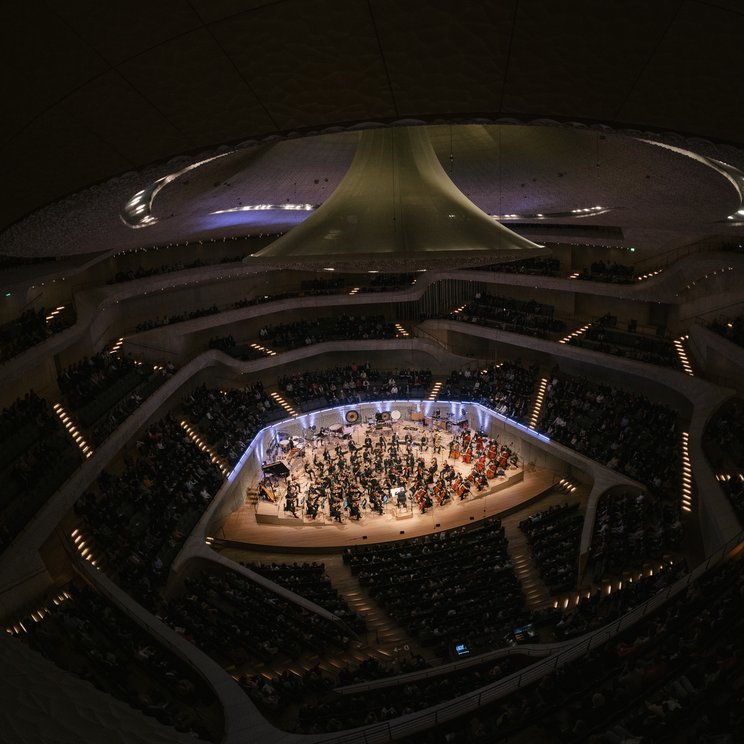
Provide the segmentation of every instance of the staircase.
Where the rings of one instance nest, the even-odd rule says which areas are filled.
[[[351,609],[359,614],[365,621],[367,627],[365,643],[360,660],[369,656],[376,656],[382,660],[389,660],[396,649],[407,645],[412,655],[420,655],[430,661],[437,657],[433,648],[424,648],[403,628],[383,610],[360,584],[356,577],[352,575],[350,568],[344,564],[340,555],[324,559],[326,573],[329,577],[334,587],[345,600]]]
[[[502,522],[508,542],[508,552],[511,558],[515,573],[522,587],[527,607],[530,611],[536,611],[544,608],[552,604],[551,596],[540,576],[531,557],[530,549],[526,537],[518,525],[519,521],[526,515],[522,512],[505,518]]]
[[[427,397],[427,401],[437,401],[439,393],[446,381],[447,377],[433,377],[431,381],[431,386],[428,392]]]

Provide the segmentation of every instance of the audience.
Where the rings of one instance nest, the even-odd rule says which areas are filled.
[[[558,276],[560,271],[560,260],[556,258],[547,257],[538,257],[509,262],[498,263],[482,267],[481,270],[495,271],[502,273],[514,273],[531,275]]]
[[[118,271],[113,278],[109,280],[108,284],[113,284],[136,280],[141,278],[212,265],[219,263],[230,263],[242,261],[246,254],[240,254],[222,257],[217,261],[207,261],[201,258],[197,258],[192,261],[188,262],[177,261],[172,264],[162,264],[156,267],[145,268],[140,265],[134,269]]]
[[[552,382],[548,385],[537,428],[553,439],[607,466],[643,483],[654,493],[677,500],[680,468],[679,435],[676,412],[664,405],[653,403],[644,396],[563,373],[556,367],[551,374]]]
[[[310,734],[338,731],[376,723],[407,715],[467,693],[494,682],[530,663],[528,657],[510,656],[494,661],[489,661],[463,669],[413,681],[400,682],[384,687],[355,694],[342,694],[332,691],[319,694],[321,699],[315,704],[300,704],[297,733]]]
[[[221,310],[214,303],[213,305],[197,309],[187,312],[178,313],[168,316],[157,316],[156,318],[144,321],[136,325],[136,332],[142,332],[166,325],[174,324],[207,316],[219,313]]]
[[[274,562],[269,564],[255,563],[243,564],[248,568],[270,579],[276,583],[317,604],[335,615],[356,633],[363,633],[366,629],[366,625],[362,617],[352,611],[344,599],[332,585],[330,580],[325,573],[325,567],[323,563],[308,563],[278,564]]]
[[[260,328],[258,344],[290,349],[333,340],[396,338],[399,332],[394,324],[385,320],[384,316],[357,316],[344,314],[339,316],[319,318],[311,321],[300,320],[277,325],[268,325]]]
[[[518,669],[524,661],[513,658],[357,695],[342,695],[329,688],[426,666],[421,656],[399,661],[395,669],[371,657],[356,669],[342,668],[336,682],[311,663],[301,675],[290,664],[347,648],[346,628],[363,632],[365,622],[349,609],[325,576],[323,564],[258,564],[250,568],[335,614],[343,623],[327,621],[236,573],[214,569],[188,579],[184,595],[165,604],[160,594],[173,558],[221,484],[224,476],[172,417],[168,416],[146,430],[118,474],[105,472],[74,507],[95,557],[137,601],[160,613],[173,628],[237,673],[242,687],[266,711],[299,705],[297,731],[316,734],[388,720],[473,691]],[[728,565],[619,640],[564,668],[529,689],[441,732],[447,741],[489,741],[539,722],[568,742],[595,734],[609,741],[647,731],[677,731],[688,720],[704,733],[716,733],[712,695],[739,665],[744,579]],[[597,591],[574,606],[534,615],[527,613],[499,519],[495,518],[421,538],[348,548],[344,558],[365,588],[421,645],[435,645],[448,656],[461,644],[474,653],[515,643],[515,629],[535,621],[553,627],[556,639],[568,639],[602,626],[672,583],[685,568],[679,563],[628,584],[609,596]],[[596,579],[628,572],[680,545],[681,524],[676,506],[680,465],[676,413],[639,395],[566,374],[555,368],[551,375],[538,428],[562,443],[645,484],[649,492],[605,495],[598,504],[591,560]],[[111,673],[105,688],[180,729],[215,738],[195,711],[194,681],[185,680],[182,697],[169,684],[175,673],[165,652],[136,637],[97,596],[84,593],[39,624],[31,641],[55,659],[68,657],[54,646],[58,628],[77,633],[81,675],[96,680],[103,669]],[[70,455],[73,470],[82,457],[44,400],[30,392],[0,415],[3,471],[10,486],[2,496],[2,543],[39,507],[38,496],[25,499],[19,512],[16,495],[47,492],[37,483],[41,460],[58,462]],[[239,390],[221,391],[199,386],[182,403],[187,417],[222,460],[232,467],[265,423],[286,415],[258,383]],[[421,394],[432,383],[429,370],[378,371],[356,363],[321,372],[308,372],[282,377],[279,387],[291,402],[311,407]],[[99,353],[61,371],[58,382],[66,403],[84,426],[94,427],[151,379],[135,361]],[[576,504],[563,504],[531,515],[521,523],[544,581],[555,594],[575,587],[582,517]],[[527,417],[539,370],[516,361],[477,371],[453,371],[440,393],[440,400],[476,400],[518,421]],[[384,319],[344,316],[311,323],[304,321],[261,329],[272,346],[312,343],[366,330],[383,334],[391,332]],[[736,399],[712,420],[705,437],[720,466],[733,472],[734,504],[742,499],[742,403]],[[152,658],[153,691],[133,700],[127,681],[129,665]],[[741,717],[734,705],[724,704],[727,725]],[[116,401],[100,415],[87,412],[106,399]],[[270,663],[273,672],[257,676],[256,665]],[[415,740],[444,741],[437,730]],[[703,626],[720,632],[718,641],[707,639]],[[706,711],[707,719],[698,722],[695,710]]]
[[[679,549],[682,538],[682,525],[678,509],[658,496],[645,492],[639,494],[625,493],[615,493],[603,494],[598,501],[591,550],[594,578],[598,580],[609,575],[621,577],[624,570],[639,569],[649,560],[659,562],[667,552]]]
[[[92,357],[86,357],[63,370],[58,376],[58,384],[63,396],[63,405],[73,417],[76,424],[87,433],[91,444],[100,444],[148,397],[176,370],[172,364],[152,366],[118,354],[102,351]]]
[[[26,620],[27,633],[20,636],[22,640],[65,670],[88,681],[97,688],[127,703],[163,724],[212,742],[219,742],[222,737],[222,713],[214,693],[195,671],[156,641],[114,606],[87,587],[78,589],[70,587],[70,599],[51,605],[40,620]]]
[[[222,458],[232,467],[236,464],[258,432],[270,418],[276,418],[277,414],[286,415],[265,392],[261,382],[241,388],[225,391],[209,388],[203,385],[195,389],[182,403],[186,415],[217,453]]]
[[[528,417],[538,375],[538,365],[525,366],[519,359],[513,362],[503,362],[495,365],[491,364],[481,371],[461,370],[453,370],[438,395],[438,400],[469,400],[481,403],[500,414],[517,421],[524,422]]]
[[[739,559],[729,560],[704,575],[699,581],[616,638],[532,684],[469,715],[400,740],[412,744],[452,744],[499,741],[514,737],[565,742],[591,741],[618,744],[622,742],[671,741],[732,742],[743,725],[742,708],[744,697],[739,686],[744,633],[744,576]]]
[[[534,300],[525,301],[478,292],[471,302],[450,314],[451,319],[474,323],[511,332],[543,338],[550,338],[555,334],[563,332],[566,326],[564,322],[553,318],[554,307],[548,305],[544,305]]]
[[[578,564],[581,533],[584,517],[578,511],[579,503],[556,505],[532,515],[519,523],[519,527],[525,533],[532,553],[532,557],[543,581],[552,595],[574,589],[578,576]]]
[[[95,489],[82,495],[76,504],[75,511],[82,519],[81,528],[97,561],[110,573],[115,574],[120,585],[139,602],[151,608],[156,602],[156,589],[166,581],[172,560],[221,485],[223,477],[218,467],[211,462],[209,455],[198,448],[170,415],[149,427],[137,442],[135,455],[125,454],[123,472],[116,474],[104,471],[99,478]]]
[[[7,361],[45,340],[55,334],[63,331],[75,324],[77,318],[75,310],[71,304],[58,311],[45,308],[37,310],[30,309],[25,311],[14,320],[0,327],[0,364]]]
[[[525,619],[524,600],[507,552],[503,528],[497,518],[489,518],[469,528],[459,528],[419,538],[347,549],[344,557],[361,583],[382,607],[424,645],[438,644],[445,654],[452,653],[455,645],[462,643],[475,652],[504,645],[512,630]]]
[[[361,364],[353,363],[345,367],[338,367],[330,370],[301,372],[279,378],[279,387],[285,397],[304,411],[329,406],[358,403],[371,400],[422,398],[427,395],[431,386],[432,373],[428,370],[393,369],[385,372],[373,369],[368,362]]]
[[[230,667],[271,661],[275,668],[279,665],[287,666],[302,657],[309,658],[335,650],[345,649],[349,639],[343,632],[343,626],[323,618],[289,601],[235,572],[205,569],[198,575],[186,579],[184,595],[167,603],[162,610],[165,622],[220,663]]]
[[[83,458],[82,454],[46,401],[31,391],[22,398],[18,399],[0,414],[0,475],[2,479],[2,490],[0,494],[0,553],[17,536],[31,518],[78,467]]]
[[[608,314],[601,318],[584,333],[569,339],[568,343],[577,346],[657,365],[682,369],[680,360],[673,343],[666,339],[642,335],[616,329],[617,318]]]

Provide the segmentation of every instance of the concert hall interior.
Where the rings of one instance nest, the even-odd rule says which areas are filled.
[[[734,744],[744,729],[744,534],[744,190],[743,7],[729,0],[591,1],[256,0],[68,3],[14,4],[5,17],[7,62],[2,150],[6,188],[0,204],[0,422],[2,487],[0,499],[0,740],[9,744],[206,741],[223,744],[542,742]]]

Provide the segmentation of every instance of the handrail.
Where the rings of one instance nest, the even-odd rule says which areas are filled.
[[[551,655],[560,649],[573,644],[573,640],[558,643],[538,644],[527,644],[519,646],[510,646],[483,653],[463,660],[442,664],[438,666],[392,676],[333,688],[335,692],[347,695],[356,694],[370,691],[450,674],[499,659],[515,655],[519,655],[538,658]]]

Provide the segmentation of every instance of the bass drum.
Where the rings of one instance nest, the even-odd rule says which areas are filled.
[[[360,413],[356,410],[350,410],[346,412],[345,417],[346,422],[351,425],[356,424],[360,418]]]
[[[391,420],[391,414],[389,411],[386,411],[382,412],[381,417],[380,417],[382,421],[386,422]]]
[[[391,417],[393,421],[399,421],[401,418],[401,412],[398,410],[393,410],[391,413]]]

